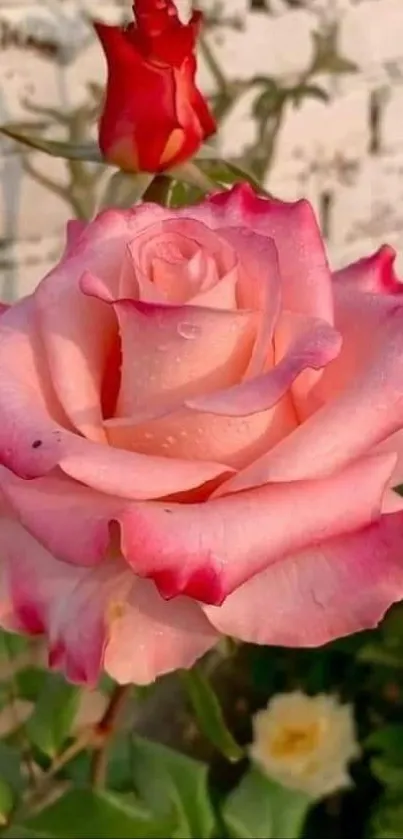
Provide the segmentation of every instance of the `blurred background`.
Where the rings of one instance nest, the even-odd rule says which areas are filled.
[[[403,252],[403,0],[201,0],[197,5],[206,12],[206,25],[200,49],[200,84],[211,99],[221,127],[214,142],[225,156],[243,162],[274,193],[289,200],[304,195],[314,203],[328,243],[332,264],[338,267],[387,241]],[[0,0],[0,121],[36,129],[46,136],[79,140],[93,135],[106,72],[103,56],[88,23],[92,15],[110,22],[124,21],[130,14],[130,0]],[[59,255],[67,218],[90,216],[105,174],[103,169],[76,161],[60,161],[19,147],[2,138],[0,144],[0,296],[10,300],[32,289]],[[189,0],[178,0],[184,17],[189,13]]]

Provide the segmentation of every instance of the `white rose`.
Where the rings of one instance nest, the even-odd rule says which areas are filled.
[[[264,709],[255,714],[253,721],[254,739],[250,749],[251,757],[260,767],[263,772],[286,787],[297,789],[315,798],[327,795],[350,784],[348,763],[359,754],[352,709],[350,705],[342,705],[336,698],[323,694],[311,697],[297,691],[275,696]]]

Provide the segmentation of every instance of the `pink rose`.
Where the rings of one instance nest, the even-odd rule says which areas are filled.
[[[0,324],[0,445],[3,516],[0,539],[3,573],[2,625],[48,636],[51,665],[62,669],[71,680],[95,683],[102,665],[117,681],[145,683],[173,668],[188,667],[225,633],[250,642],[297,646],[314,645],[376,624],[391,603],[403,597],[403,513],[399,497],[392,489],[403,477],[403,295],[393,271],[393,251],[387,248],[331,276],[313,212],[306,202],[291,204],[258,198],[248,186],[240,186],[191,207],[171,211],[155,205],[104,212],[89,224],[70,222],[65,255],[34,293],[2,314]]]

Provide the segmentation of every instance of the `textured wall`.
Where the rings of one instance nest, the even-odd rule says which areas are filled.
[[[269,189],[288,199],[305,194],[313,201],[327,230],[332,263],[339,265],[387,240],[403,252],[403,0],[265,0],[220,0],[224,17],[240,16],[243,28],[215,27],[207,34],[228,76],[247,78],[254,74],[270,74],[291,79],[307,65],[312,49],[312,32],[326,21],[339,20],[339,50],[358,65],[359,73],[322,79],[331,98],[328,104],[309,99],[297,110],[289,109],[280,136],[275,163],[268,181]],[[131,3],[69,0],[0,0],[0,119],[4,121],[34,118],[24,104],[75,106],[85,99],[87,82],[104,80],[105,74],[104,60],[85,20],[85,13],[96,7],[97,15],[112,20],[119,18]],[[60,251],[63,226],[71,212],[61,196],[53,194],[26,173],[15,146],[3,140],[0,146],[0,266],[4,295],[22,294],[37,282]],[[226,153],[237,153],[253,139],[255,127],[250,115],[250,98],[247,94],[238,104],[223,127],[220,143]],[[30,160],[42,174],[66,184],[65,163],[33,154]],[[203,63],[199,72],[204,89],[212,90],[212,77]],[[204,0],[204,7],[214,8],[213,0]]]

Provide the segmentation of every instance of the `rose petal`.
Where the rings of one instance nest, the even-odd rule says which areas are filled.
[[[178,220],[176,211],[167,211],[165,219],[148,227],[136,236],[129,247],[134,268],[140,288],[140,298],[148,302],[159,302],[158,296],[149,294],[151,277],[156,292],[162,300],[167,300],[172,303],[184,303],[201,292],[211,287],[222,277],[233,271],[236,265],[236,255],[227,242],[198,221],[188,218]]]
[[[154,283],[162,292],[165,300],[174,304],[183,304],[189,301],[205,285],[209,288],[217,283],[218,277],[216,267],[213,259],[199,249],[191,258],[175,262],[160,258],[155,258],[152,264],[152,274]]]
[[[245,377],[250,377],[262,371],[268,363],[273,361],[273,350],[272,343],[274,331],[280,310],[281,300],[281,281],[277,248],[272,240],[245,228],[225,228],[219,232],[234,248],[240,263],[237,293],[240,308],[254,309],[261,312],[259,331],[250,362]]]
[[[331,281],[331,276],[322,239],[312,207],[306,200],[290,203],[270,198],[259,197],[248,184],[238,184],[230,190],[216,194],[192,208],[192,216],[213,229],[220,229],[220,236],[226,227],[243,227],[274,240],[278,253],[282,283],[283,304],[285,308],[318,318],[333,323],[333,307]],[[187,208],[177,211],[178,216],[188,213]]]
[[[97,682],[101,667],[106,634],[105,611],[109,600],[120,593],[125,574],[124,567],[120,565],[120,575],[111,573],[111,565],[87,569],[58,561],[53,557],[16,522],[2,518],[0,530],[0,541],[2,557],[3,592],[7,592],[9,613],[2,622],[9,628],[35,635],[46,634],[49,644],[49,658],[51,666],[63,670],[69,680],[93,685]]]
[[[240,490],[274,481],[291,481],[312,478],[329,474],[363,455],[403,425],[403,307],[396,297],[360,294],[340,287],[336,295],[337,325],[343,337],[343,348],[338,358],[326,368],[320,380],[309,396],[308,412],[310,416],[296,430],[265,455],[236,477],[233,487]]]
[[[123,211],[107,211],[86,227],[80,236],[74,248],[70,248],[69,253],[41,283],[35,293],[36,304],[40,313],[39,323],[49,364],[53,385],[67,415],[78,430],[95,440],[103,440],[100,394],[104,367],[115,338],[116,322],[112,310],[102,302],[83,295],[79,287],[79,280],[84,270],[90,266],[112,288],[118,279],[120,266],[130,234],[130,214]]]
[[[110,540],[109,524],[118,514],[122,507],[123,500],[97,492],[67,478],[62,473],[29,481],[18,478],[4,468],[0,468],[0,485],[3,493],[22,525],[51,553],[66,561],[80,565],[94,565],[104,559]]]
[[[188,301],[188,305],[192,305],[207,308],[227,310],[232,310],[237,308],[236,292],[239,276],[237,267],[236,267],[214,285],[206,290],[200,292]]]
[[[69,431],[69,424],[52,390],[44,356],[35,327],[35,297],[21,300],[2,316],[0,323],[0,410],[2,419],[0,430],[0,462],[20,477],[35,478],[45,475],[59,465],[66,474],[99,491],[129,498],[147,498],[164,496],[198,487],[230,472],[229,468],[217,463],[195,463],[171,460],[163,457],[153,458],[114,450],[107,445],[95,443]]]
[[[142,171],[156,172],[160,167],[160,163],[168,138],[180,125],[175,98],[175,69],[167,65],[160,68],[151,61],[146,61],[137,48],[127,31],[122,28],[96,22],[94,26],[103,47],[108,67],[108,79],[105,102],[100,125],[100,145],[105,158],[119,167],[135,171],[140,167]],[[161,105],[153,109],[153,132],[149,131],[149,120],[144,118],[150,107],[150,102],[157,102]],[[136,77],[136,95],[133,96],[132,81]],[[141,151],[141,162],[137,157]]]
[[[254,314],[249,312],[228,312],[192,306],[167,306],[127,300],[114,302],[121,330],[122,356],[121,387],[116,414],[127,418],[143,408],[166,403],[179,402],[195,393],[234,383],[242,374],[248,363],[255,333]],[[81,281],[86,294],[101,294],[100,281],[87,273]]]
[[[62,670],[69,680],[94,686],[99,678],[105,652],[105,666],[112,676],[122,682],[136,681],[143,684],[170,670],[190,666],[216,642],[217,635],[197,605],[182,598],[171,604],[161,600],[152,583],[136,579],[118,558],[91,569],[69,565],[54,558],[16,522],[2,518],[0,530],[0,541],[2,556],[2,608],[0,622],[8,628],[32,634],[46,634],[49,644],[49,662],[52,667]]]
[[[219,631],[247,642],[297,647],[316,647],[340,637],[376,626],[390,606],[403,598],[403,513],[384,517],[362,530],[313,545],[301,552],[286,557],[257,575],[228,597],[220,608],[206,607],[204,612]]]
[[[146,684],[153,681],[156,677],[173,670],[191,667],[195,661],[216,643],[218,639],[217,634],[205,617],[199,605],[188,599],[180,597],[168,602],[162,599],[151,581],[136,579],[126,600],[117,610],[118,616],[112,621],[110,629],[110,638],[105,651],[105,669],[118,683],[127,683]]]
[[[60,461],[60,466],[65,473],[76,480],[103,492],[123,498],[138,500],[164,497],[202,486],[218,478],[223,479],[231,474],[231,468],[219,463],[209,462],[192,462],[184,460],[130,453],[83,441],[83,444],[72,444]]]
[[[47,414],[49,421],[70,428],[70,423],[58,401],[50,380],[46,355],[37,328],[36,298],[30,295],[16,303],[3,312],[0,323],[0,407],[2,418],[2,425],[0,432],[6,433],[10,416],[9,431],[12,437],[18,435],[17,416],[22,424],[26,423],[31,425],[31,439],[35,429],[35,415]],[[25,408],[30,402],[32,414],[18,413],[20,399]],[[17,415],[13,412],[17,409]]]
[[[80,239],[87,226],[87,222],[77,219],[72,219],[67,222],[66,229],[66,241],[65,250],[63,255],[63,259],[73,253],[79,244]]]
[[[229,416],[244,417],[269,410],[285,395],[298,375],[307,368],[320,369],[336,357],[341,347],[341,335],[325,322],[304,319],[308,321],[306,331],[299,335],[279,363],[267,373],[245,381],[230,388],[185,401],[187,406],[196,410],[213,414]]]
[[[189,395],[235,382],[242,374],[248,362],[254,337],[254,318],[250,313],[238,312],[231,313],[193,307],[167,307],[121,301],[115,304],[120,324],[122,347],[122,371],[121,388],[116,412],[117,416],[130,416],[143,405],[150,405],[167,399],[181,401]]]
[[[290,433],[295,427],[294,413],[284,399],[275,409],[246,417],[216,416],[181,407],[160,417],[146,416],[142,422],[128,418],[112,418],[104,423],[109,443],[115,447],[152,456],[158,455],[173,458],[183,458],[190,461],[205,461],[225,463],[232,468],[241,468],[277,443],[286,433]]]
[[[53,420],[35,392],[28,385],[13,378],[11,372],[7,375],[2,371],[0,362],[0,407],[2,414],[2,422],[0,430],[0,463],[22,478],[35,478],[44,476],[59,465],[65,474],[99,491],[131,499],[141,499],[161,497],[201,486],[218,477],[228,476],[231,469],[221,464],[184,461],[124,452],[87,440],[66,430]]]
[[[403,284],[396,275],[394,267],[396,256],[395,250],[388,245],[383,245],[373,254],[368,257],[363,258],[349,265],[333,274],[333,281],[347,286],[351,285],[357,291],[381,294],[400,294],[403,290]]]
[[[153,578],[163,596],[170,597],[182,593],[204,602],[218,604],[239,585],[285,555],[318,541],[365,526],[379,515],[386,484],[393,470],[396,459],[394,455],[381,455],[360,461],[328,479],[283,485],[277,484],[200,504],[175,504],[155,503],[131,505],[122,516],[122,551],[138,575]]]

